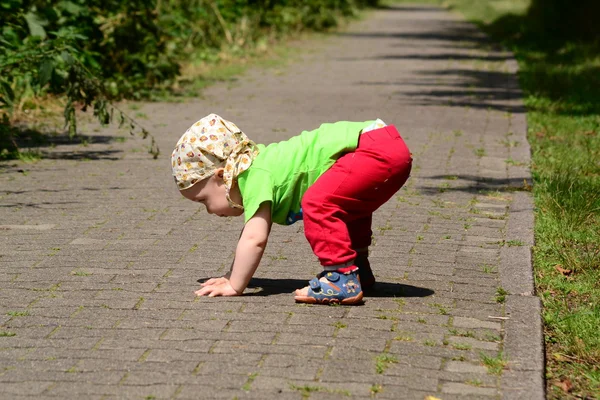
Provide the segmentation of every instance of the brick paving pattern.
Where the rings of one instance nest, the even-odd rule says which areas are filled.
[[[0,398],[171,399],[373,399],[459,399],[544,399],[540,306],[533,292],[530,247],[533,243],[528,146],[525,117],[516,76],[516,64],[510,54],[492,44],[470,24],[442,9],[417,6],[400,6],[375,12],[332,37],[299,44],[293,61],[285,66],[252,69],[238,79],[209,87],[200,98],[178,103],[153,103],[125,108],[153,132],[163,153],[156,161],[146,154],[147,143],[115,128],[83,127],[86,145],[63,143],[42,149],[49,157],[35,163],[3,162],[0,167]],[[190,124],[212,111],[234,121],[254,140],[265,143],[282,140],[326,121],[380,119],[397,125],[415,156],[414,172],[407,185],[374,215],[371,262],[378,280],[378,291],[359,307],[331,307],[294,304],[292,290],[302,286],[321,269],[303,236],[301,222],[289,227],[275,226],[264,259],[245,296],[233,298],[194,298],[198,280],[222,274],[229,268],[242,220],[213,217],[179,195],[170,176],[169,155],[177,139]]]

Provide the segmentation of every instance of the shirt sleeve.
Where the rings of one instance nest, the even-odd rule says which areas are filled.
[[[272,205],[274,200],[273,179],[269,171],[259,168],[252,167],[238,177],[239,185],[242,196],[244,209],[244,221],[246,222],[253,217],[262,203],[267,202],[271,202]],[[272,209],[270,213],[274,213]]]

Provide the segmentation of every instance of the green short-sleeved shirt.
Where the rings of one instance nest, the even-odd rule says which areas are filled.
[[[356,122],[343,122],[322,124],[318,129],[311,131],[306,131],[288,140],[266,146],[258,144],[260,151],[248,170],[239,175],[238,184],[242,195],[246,222],[253,216],[263,202],[271,202],[272,222],[283,225],[289,225],[302,218],[301,207],[301,199],[308,188],[343,154],[356,149],[361,130],[374,121]]]

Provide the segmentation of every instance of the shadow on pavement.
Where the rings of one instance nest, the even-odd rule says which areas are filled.
[[[501,179],[478,176],[470,175],[456,175],[455,178],[459,180],[469,181],[473,182],[468,184],[448,186],[441,189],[436,186],[427,186],[419,185],[415,187],[418,192],[425,195],[434,195],[439,194],[442,189],[445,192],[463,192],[476,194],[484,192],[496,191],[502,193],[511,193],[517,191],[526,191],[530,190],[531,181],[523,178],[505,178]],[[448,175],[435,175],[437,176],[422,177],[419,179],[444,179]]]
[[[253,278],[248,286],[251,289],[263,289],[257,292],[245,294],[247,296],[264,296],[291,293],[295,290],[307,286],[308,281],[303,279],[281,279],[259,278]],[[396,283],[382,282],[377,282],[374,288],[365,293],[365,297],[425,297],[433,295],[435,292],[430,289],[409,285]],[[203,282],[207,279],[201,279],[197,282]]]
[[[439,12],[444,11],[442,8],[434,6],[430,6],[408,5],[379,5],[377,8],[381,10],[389,11],[410,12]]]
[[[413,75],[410,81],[398,80],[390,82],[374,81],[368,79],[354,84],[359,85],[393,85],[407,88],[394,92],[392,96],[404,98],[414,105],[464,107],[514,113],[523,113],[527,110],[522,104],[512,101],[522,96],[514,74],[505,62],[512,60],[512,55],[506,52],[499,52],[500,47],[492,42],[471,23],[454,21],[436,21],[441,30],[420,32],[404,31],[362,32],[358,31],[340,32],[339,36],[376,41],[384,39],[391,41],[386,54],[378,54],[362,58],[337,57],[336,60],[351,62],[365,60],[384,61],[388,63],[398,63],[399,70],[405,67],[404,61],[416,60],[421,61],[418,73],[421,77],[415,80]],[[406,55],[407,44],[412,42],[418,46],[444,47],[435,53],[413,51]],[[412,10],[412,7],[393,7],[381,9],[384,12]],[[417,7],[415,11],[429,10],[440,12],[444,9]],[[453,63],[453,69],[447,65],[440,69],[440,63],[446,60]],[[439,19],[432,13],[431,19]]]
[[[21,152],[31,152],[33,156],[43,159],[68,160],[117,160],[121,158],[117,154],[124,152],[121,150],[93,150],[85,148],[89,145],[96,144],[104,145],[127,140],[126,138],[120,138],[104,135],[85,135],[79,134],[72,138],[65,134],[61,134],[54,132],[42,132],[31,129],[12,128],[15,142]],[[0,142],[0,149],[6,149],[10,151],[15,149],[14,144],[7,142]],[[8,162],[13,161],[8,158]]]

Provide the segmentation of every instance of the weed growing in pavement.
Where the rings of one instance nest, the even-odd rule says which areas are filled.
[[[348,326],[340,321],[338,321],[332,324],[331,325],[337,329],[342,329],[347,327]]]
[[[303,399],[308,399],[313,392],[319,392],[335,394],[339,394],[347,397],[351,396],[351,392],[346,390],[336,389],[329,389],[324,387],[318,386],[305,385],[301,386],[290,383],[289,386],[292,390],[298,390],[301,394]]]
[[[478,379],[474,379],[472,380],[468,380],[464,382],[468,385],[479,387],[484,383],[480,380]]]
[[[388,365],[394,363],[398,363],[398,359],[393,355],[386,353],[382,353],[375,358],[375,366],[376,372],[377,374],[381,374],[387,369]]]
[[[407,333],[402,333],[393,338],[393,340],[398,341],[413,341],[413,337],[409,334]]]
[[[498,303],[503,303],[506,301],[506,297],[509,293],[503,288],[502,287],[498,287],[496,291],[495,297],[495,301]]]
[[[488,265],[486,264],[482,266],[482,271],[487,274],[497,273],[497,267],[492,265]]]
[[[380,384],[373,384],[372,386],[371,384],[370,391],[371,395],[373,395],[373,396],[383,391],[383,386]]]
[[[31,315],[29,311],[8,311],[6,315],[13,317],[20,317],[29,316]]]
[[[245,391],[250,391],[252,383],[256,378],[258,375],[258,373],[252,373],[248,375],[248,379],[244,384],[241,389]]]
[[[474,148],[474,153],[476,156],[481,158],[482,157],[486,155],[486,150],[483,148],[476,148],[475,150]]]
[[[466,337],[475,338],[475,336],[473,332],[469,331],[460,331],[456,329],[450,329],[449,331],[452,335],[457,336]]]
[[[499,342],[501,341],[501,337],[497,334],[492,333],[488,332],[483,336],[482,340],[490,342]]]
[[[460,350],[469,350],[473,347],[471,345],[463,343],[455,343],[451,346],[455,349]]]
[[[494,375],[501,375],[506,367],[508,362],[501,351],[495,356],[489,356],[481,351],[480,358],[484,366],[486,366],[489,374]]]
[[[527,166],[528,164],[524,162],[520,162],[515,160],[511,158],[509,158],[505,160],[505,163],[508,165],[520,167],[523,166]]]
[[[87,276],[92,275],[91,273],[87,272],[84,270],[79,269],[71,272],[71,275],[80,276]]]

